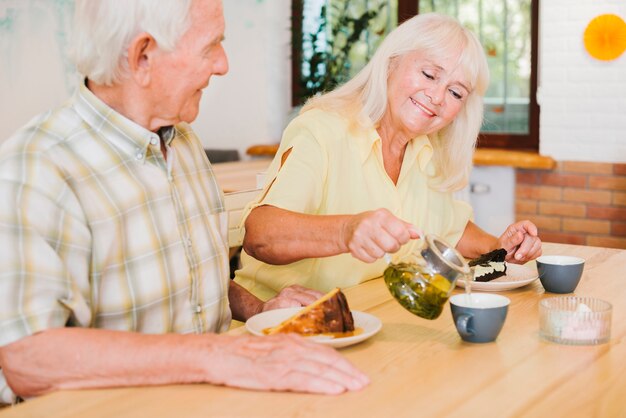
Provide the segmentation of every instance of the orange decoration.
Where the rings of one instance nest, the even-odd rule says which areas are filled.
[[[626,24],[619,16],[612,14],[605,14],[596,17],[589,23],[584,33],[584,41],[585,47],[589,54],[596,59],[608,61],[618,58],[626,49]]]

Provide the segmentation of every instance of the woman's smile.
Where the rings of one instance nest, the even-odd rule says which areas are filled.
[[[429,117],[433,117],[437,116],[437,114],[416,100],[411,97],[410,98],[411,102],[420,110],[426,115]]]

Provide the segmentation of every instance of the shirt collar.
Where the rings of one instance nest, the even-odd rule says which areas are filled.
[[[73,100],[73,107],[82,119],[95,131],[101,134],[102,138],[111,143],[124,153],[129,155],[138,160],[145,161],[147,147],[162,138],[169,145],[175,135],[175,128],[171,126],[161,128],[158,133],[152,132],[127,118],[110,107],[95,95],[87,88],[85,83],[80,83]]]
[[[164,126],[157,131],[158,136],[165,142],[165,144],[169,146],[173,139],[174,139],[176,132],[176,130],[174,126]]]
[[[404,161],[412,162],[417,161],[422,172],[425,171],[427,166],[431,159],[433,154],[433,147],[427,135],[420,135],[410,140],[405,151]],[[374,126],[367,130],[364,140],[358,141],[359,145],[359,151],[361,163],[364,163],[371,153],[381,145],[379,145],[381,138]]]
[[[422,172],[425,171],[427,166],[431,159],[433,154],[433,147],[427,135],[421,135],[412,139],[407,146],[404,157],[405,161],[417,161]]]

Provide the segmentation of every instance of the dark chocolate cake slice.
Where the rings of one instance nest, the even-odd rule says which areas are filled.
[[[507,254],[506,250],[501,248],[482,255],[476,259],[470,260],[468,264],[472,268],[474,275],[474,281],[483,282],[487,282],[505,275],[507,268],[505,260]]]

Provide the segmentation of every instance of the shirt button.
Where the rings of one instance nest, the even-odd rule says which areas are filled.
[[[199,314],[200,313],[202,312],[202,306],[199,304],[195,306],[195,312]]]
[[[192,245],[192,240],[189,238],[187,238],[186,241],[186,245],[189,247],[193,246]]]
[[[150,144],[155,145],[158,143],[158,139],[154,137],[152,137],[150,141]]]

